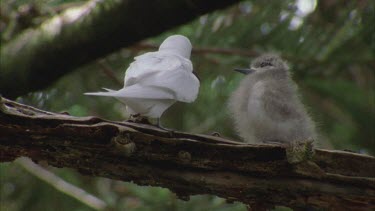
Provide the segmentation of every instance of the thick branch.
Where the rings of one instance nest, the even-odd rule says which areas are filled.
[[[375,208],[375,157],[340,151],[317,150],[313,160],[296,165],[290,165],[286,160],[285,149],[279,146],[265,145],[250,145],[211,136],[166,131],[147,125],[124,122],[113,122],[94,117],[81,118],[43,111],[2,98],[0,105],[0,162],[11,161],[20,156],[27,156],[36,161],[46,161],[52,166],[73,168],[84,174],[134,182],[141,185],[151,185],[169,188],[182,198],[195,194],[211,194],[252,205],[267,207],[282,205],[294,208],[302,208],[308,206],[316,208],[330,208],[358,210],[370,210]]]
[[[71,8],[45,22],[38,28],[28,30],[18,36],[1,48],[0,79],[0,91],[4,96],[15,97],[46,87],[63,75],[77,67],[148,37],[154,36],[174,27],[192,20],[202,14],[228,6],[240,0],[162,0],[153,1],[143,0],[105,0],[92,0],[82,6]]]

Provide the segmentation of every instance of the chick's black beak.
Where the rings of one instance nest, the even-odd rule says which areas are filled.
[[[254,69],[242,68],[235,68],[234,71],[236,71],[246,75],[249,74],[253,73],[254,72],[256,71]]]

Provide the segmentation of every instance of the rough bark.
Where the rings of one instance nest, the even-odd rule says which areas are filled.
[[[39,89],[45,88],[60,77],[77,67],[148,37],[154,36],[174,27],[192,20],[201,15],[230,5],[241,0],[157,0],[153,1],[143,0],[91,0],[82,6],[70,8],[46,21],[37,28],[27,30],[1,47],[0,79],[0,93],[4,96],[14,98]]]
[[[9,162],[21,156],[31,157],[35,162],[44,161],[55,167],[66,167],[75,169],[83,174],[103,177],[125,181],[132,181],[140,185],[149,185],[169,188],[184,200],[195,194],[213,194],[234,201],[240,201],[251,206],[264,209],[279,205],[287,206],[296,209],[309,207],[323,209],[352,210],[368,210],[375,209],[375,157],[340,151],[332,151],[317,149],[312,160],[293,165],[287,163],[285,150],[282,146],[266,145],[250,145],[212,136],[166,131],[148,125],[125,122],[115,122],[93,117],[74,117],[40,110],[2,98],[0,105],[0,162]]]

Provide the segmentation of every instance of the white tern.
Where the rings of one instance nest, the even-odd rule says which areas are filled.
[[[187,37],[180,35],[173,35],[164,40],[160,46],[158,51],[154,52],[149,52],[134,58],[134,60],[126,71],[123,88],[118,91],[107,89],[107,92],[84,93],[88,95],[107,96],[114,97],[125,104],[128,112],[132,115],[139,115],[148,118],[157,118],[159,125],[159,119],[165,110],[177,101],[192,103],[197,97],[199,90],[200,83],[197,77],[193,73],[193,66],[190,60],[192,45]]]
[[[291,78],[289,68],[284,61],[279,58],[279,56],[272,54],[266,54],[255,59],[252,63],[249,69],[234,69],[237,71],[246,74],[245,78],[241,82],[238,88],[234,91],[229,100],[229,109],[233,117],[236,129],[242,139],[248,143],[278,143],[294,147],[295,143],[308,142],[312,143],[317,137],[314,123],[299,98],[297,85]]]

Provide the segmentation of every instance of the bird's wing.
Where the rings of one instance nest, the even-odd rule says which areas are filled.
[[[155,52],[136,57],[136,62],[133,62],[129,68],[125,78],[125,85],[126,89],[121,93],[127,92],[126,96],[129,94],[126,90],[130,87],[135,86],[133,91],[131,91],[131,95],[135,97],[134,94],[139,94],[139,98],[147,97],[149,99],[172,99],[184,102],[191,102],[195,100],[198,94],[200,82],[192,72],[192,65],[190,61],[182,57],[170,54],[160,53],[155,53]],[[149,93],[146,93],[146,88],[148,87],[152,89],[147,89]]]
[[[199,90],[200,83],[197,77],[191,72],[184,70],[182,67],[175,70],[161,73],[157,76],[161,78],[161,81],[156,81],[150,86],[157,88],[162,89],[169,93],[173,94],[175,100],[189,103],[194,101],[197,97]]]
[[[259,91],[259,100],[261,103],[261,108],[263,108],[264,114],[273,120],[281,121],[292,120],[300,117],[299,112],[295,104],[298,100],[295,94],[288,85],[275,81],[270,81],[266,82],[262,81],[263,82],[257,82],[253,87]]]
[[[160,72],[173,70],[183,65],[178,56],[157,52],[150,52],[137,57],[135,57],[135,61],[131,63],[129,67],[126,72],[124,82],[125,80],[125,86],[130,86],[137,83],[142,82],[149,78],[153,78],[155,74],[157,74]]]

